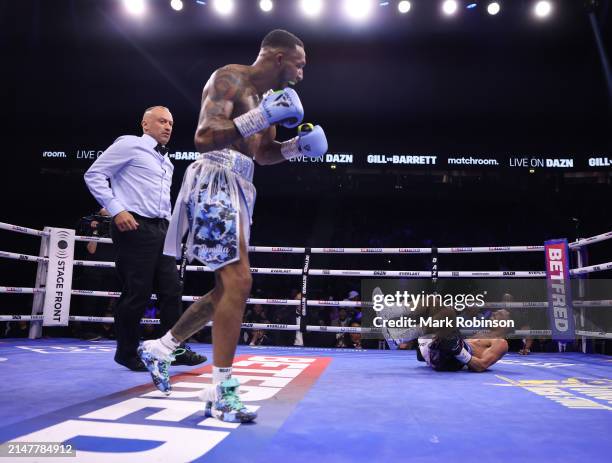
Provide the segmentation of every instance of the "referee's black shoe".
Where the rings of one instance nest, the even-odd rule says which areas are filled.
[[[176,359],[172,363],[172,365],[183,365],[194,366],[203,363],[207,360],[207,357],[198,353],[193,351],[187,344],[182,344],[177,348],[185,351],[179,355],[176,355]]]

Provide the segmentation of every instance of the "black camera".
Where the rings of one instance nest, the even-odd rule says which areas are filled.
[[[111,217],[98,214],[90,214],[92,215],[85,216],[80,219],[77,228],[77,234],[84,236],[89,236],[110,237],[110,227],[112,218]]]

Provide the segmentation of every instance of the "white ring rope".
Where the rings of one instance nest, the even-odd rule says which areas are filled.
[[[10,224],[6,223],[0,222],[0,229],[2,229],[14,232],[31,235],[38,236],[48,236],[48,233],[43,231],[29,228]]]
[[[594,243],[599,242],[610,239],[612,239],[612,231],[610,231],[605,233],[594,236],[588,238],[580,239],[576,241],[569,244],[569,248],[578,248],[586,246]]]
[[[348,333],[356,333],[360,334],[369,333],[377,333],[381,330],[374,328],[331,326],[306,325],[306,332]],[[300,331],[300,325],[282,324],[242,323],[241,329],[265,330],[280,331]],[[104,323],[114,323],[114,317],[109,317],[69,316],[69,320],[75,322]],[[14,315],[0,315],[0,322],[31,321],[43,321],[43,315],[26,316]],[[579,330],[575,330],[575,336],[586,336],[605,339],[612,339],[612,333]],[[512,333],[518,336],[551,336],[551,330],[516,330]],[[151,325],[157,325],[161,323],[159,319],[142,318],[140,324]],[[462,333],[468,334],[476,332],[478,330],[461,330]],[[211,327],[214,323],[208,322],[205,327]]]
[[[363,301],[343,301],[321,300],[308,300],[306,305],[316,307],[372,307],[374,303]],[[519,308],[548,308],[548,302],[486,302],[482,309]],[[250,304],[273,305],[284,306],[300,306],[300,300],[294,299],[250,298],[245,303]],[[107,297],[118,298],[122,294],[119,292],[107,291],[83,290],[73,289],[70,294],[75,295],[97,297]],[[21,294],[45,293],[44,288],[10,287],[0,286],[0,293]],[[592,307],[590,308],[612,306],[612,300],[586,300],[588,301],[575,300],[573,303],[574,307]],[[202,296],[182,296],[182,300],[188,302],[197,301]],[[158,299],[154,293],[150,299]]]
[[[48,262],[48,258],[23,254],[11,253],[13,252],[0,251],[0,257],[9,259],[25,261],[38,262]]]
[[[311,248],[310,253],[315,254],[414,254],[426,254],[432,252],[432,248],[329,248]],[[500,246],[478,247],[449,247],[437,248],[438,254],[453,253],[483,253],[516,252],[544,251],[544,246],[538,245],[536,246]],[[301,247],[280,247],[250,246],[248,251],[260,253],[283,253],[287,254],[294,253],[300,254],[305,253],[307,248]],[[612,239],[612,230],[605,233],[586,238],[580,239],[569,244],[569,248],[578,248],[601,241]],[[37,236],[48,236],[46,232],[25,227],[0,222],[0,229]],[[75,241],[86,241],[108,243],[112,243],[112,239],[92,236],[75,236]]]
[[[395,278],[431,278],[431,271],[407,271],[385,270],[347,270],[325,269],[311,269],[308,276],[333,276]],[[476,277],[485,278],[542,278],[546,276],[545,271],[439,271],[438,276],[442,278],[472,278]],[[271,268],[251,267],[252,274],[302,275],[302,269],[282,268]],[[578,275],[608,270],[612,269],[612,261],[601,264],[577,268],[569,270],[571,275]],[[22,254],[0,251],[0,258],[4,258],[16,260],[38,262],[47,262],[47,258]],[[114,262],[96,261],[76,260],[72,263],[76,266],[115,268]],[[185,271],[206,272],[213,272],[209,267],[188,265]]]

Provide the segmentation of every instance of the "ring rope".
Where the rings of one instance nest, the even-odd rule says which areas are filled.
[[[326,269],[309,269],[308,276],[353,276],[391,278],[431,278],[431,271],[407,271],[385,270],[348,270]],[[546,271],[438,271],[438,277],[445,278],[469,278],[473,277],[492,278],[506,277],[511,278],[541,278],[546,276]],[[251,272],[255,274],[277,274],[302,276],[303,269],[281,268],[270,268],[252,267]],[[581,267],[569,270],[571,275],[578,275],[608,270],[612,269],[612,261],[586,267]],[[16,260],[38,262],[47,262],[48,258],[8,252],[0,250],[0,258],[4,258]],[[72,264],[79,266],[111,268],[115,267],[114,262],[97,261],[75,260]],[[196,266],[188,265],[185,271],[208,272],[214,271],[206,266]]]
[[[431,253],[433,248],[333,248],[330,247],[326,248],[310,248],[309,251],[313,254],[413,254]],[[478,247],[453,247],[437,248],[437,253],[471,253],[520,252],[543,251],[545,246],[537,245],[539,246],[500,246]],[[276,253],[302,253],[306,252],[306,248],[302,247],[279,247],[249,246],[249,252]],[[570,248],[574,249],[605,240],[612,239],[612,231],[586,238],[580,239],[569,244]],[[0,229],[26,234],[38,236],[48,236],[48,233],[43,231],[11,224],[0,222]],[[75,236],[75,240],[80,241],[87,241],[108,243],[112,243],[112,239],[90,236]]]
[[[341,301],[315,300],[307,299],[307,305],[317,307],[372,307],[374,303],[365,301]],[[492,309],[505,308],[548,308],[548,302],[487,302],[484,307]],[[301,300],[265,298],[250,298],[245,303],[250,304],[273,305],[286,306],[301,306]],[[73,289],[70,294],[74,295],[100,297],[109,297],[118,298],[122,294],[119,292],[107,291],[83,290]],[[45,293],[44,288],[10,287],[0,286],[0,293],[24,294]],[[576,300],[572,302],[575,307],[601,307],[612,306],[612,300],[590,300],[586,301]],[[182,296],[182,300],[188,302],[198,301],[202,296]],[[152,299],[156,299],[156,295],[152,294]]]
[[[306,324],[305,331],[310,332],[347,333],[356,333],[360,334],[369,333],[376,333],[380,331],[375,328],[351,327],[308,325]],[[280,331],[300,331],[300,325],[280,324],[241,323],[241,329],[265,330]],[[69,316],[69,321],[96,323],[114,323],[114,317]],[[43,315],[31,315],[27,316],[13,315],[1,315],[0,322],[29,321],[43,321]],[[518,336],[551,336],[551,330],[515,330],[514,334]],[[574,331],[577,336],[587,336],[605,339],[612,339],[612,333],[578,330]],[[142,318],[140,324],[151,325],[157,325],[161,323],[159,319]],[[478,330],[461,330],[461,332],[468,334]],[[205,325],[210,328],[214,323],[210,322]]]

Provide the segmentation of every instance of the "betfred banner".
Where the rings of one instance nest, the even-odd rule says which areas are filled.
[[[566,239],[545,241],[546,274],[547,282],[548,306],[548,313],[552,334],[552,339],[559,341],[570,341],[574,339],[575,335],[575,329],[569,267],[569,247]]]
[[[43,326],[68,326],[71,293],[74,253],[75,231],[70,229],[50,228],[45,229],[50,232],[49,243],[49,249],[45,296],[43,310]]]

